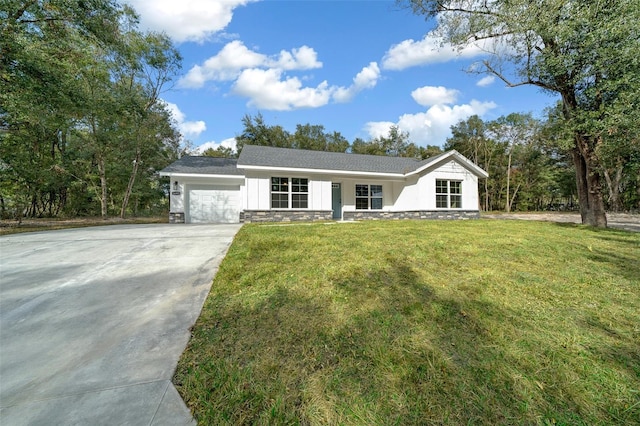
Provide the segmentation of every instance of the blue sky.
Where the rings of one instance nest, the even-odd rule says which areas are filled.
[[[268,125],[279,125],[293,133],[297,124],[320,124],[329,132],[338,131],[351,142],[357,137],[365,139],[387,134],[390,125],[396,125],[409,134],[411,141],[419,145],[442,145],[450,134],[450,126],[476,113],[487,121],[514,112],[530,112],[540,117],[544,108],[553,104],[556,99],[532,87],[507,88],[500,80],[463,71],[482,58],[482,49],[472,45],[458,53],[442,43],[432,31],[436,24],[397,6],[394,1],[338,0],[128,0],[140,14],[142,28],[167,32],[183,56],[183,69],[174,86],[163,94],[184,136],[196,147],[234,146],[234,137],[242,132],[242,116],[262,114]]]

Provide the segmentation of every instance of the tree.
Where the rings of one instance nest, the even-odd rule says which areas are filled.
[[[399,127],[392,125],[389,129],[387,136],[379,136],[367,142],[359,138],[354,141],[351,147],[351,153],[400,157],[410,157],[421,158],[421,150],[414,144],[409,141],[409,133],[400,131]]]
[[[126,52],[117,63],[115,83],[123,99],[128,101],[128,111],[126,124],[129,128],[125,139],[132,167],[121,205],[120,217],[124,218],[131,194],[141,165],[160,151],[164,140],[173,138],[176,132],[171,128],[169,115],[164,104],[160,99],[164,86],[174,78],[181,67],[181,57],[166,35],[157,33],[143,34],[133,29],[124,34],[126,41]]]
[[[237,154],[232,148],[220,146],[216,148],[209,148],[202,152],[202,156],[212,157],[217,158],[237,158]]]
[[[14,185],[2,186],[0,198],[6,211],[9,200],[17,200],[14,204],[21,214],[53,216],[65,211],[70,200],[70,212],[93,212],[86,204],[99,200],[102,217],[118,208],[123,217],[134,193],[137,207],[146,196],[165,198],[158,192],[154,169],[165,166],[176,150],[176,132],[171,127],[170,117],[158,100],[162,87],[173,78],[181,59],[165,35],[137,32],[137,16],[132,9],[110,0],[34,1],[7,0],[0,12],[0,148],[2,179],[13,179]],[[146,176],[142,183],[137,180],[140,175]],[[28,197],[28,203],[22,200],[24,194]]]
[[[264,121],[263,115],[259,113],[255,118],[248,114],[243,117],[242,121],[244,128],[241,134],[236,136],[236,143],[238,155],[241,151],[245,144],[261,146],[283,147],[288,148],[292,147],[290,134],[280,126],[268,126]]]
[[[502,116],[489,124],[489,131],[494,139],[505,144],[506,148],[506,154],[508,159],[506,170],[506,186],[505,211],[510,213],[512,204],[519,189],[518,185],[511,195],[511,177],[512,171],[514,150],[524,152],[525,145],[531,146],[531,142],[536,134],[538,123],[530,114],[513,113],[506,116]]]
[[[589,225],[607,227],[603,193],[601,160],[598,155],[600,145],[611,145],[614,152],[620,140],[606,137],[608,133],[618,128],[618,119],[628,115],[637,118],[640,101],[640,63],[637,59],[640,53],[640,5],[638,0],[609,0],[594,2],[587,0],[522,0],[500,1],[454,0],[407,0],[415,13],[438,18],[438,34],[455,47],[461,49],[478,42],[487,53],[486,58],[474,67],[474,71],[494,74],[508,86],[534,85],[561,97],[565,121],[572,134],[571,153],[575,169],[582,222]]]
[[[46,2],[6,0],[0,9],[0,157],[6,166],[4,172],[9,173],[16,185],[2,187],[2,200],[21,199],[26,195],[30,201],[15,206],[21,214],[38,215],[54,215],[65,207],[71,175],[65,172],[67,139],[76,119],[82,112],[82,96],[78,87],[78,75],[82,65],[93,52],[85,47],[99,45],[104,48],[115,49],[119,48],[117,27],[121,17],[129,10],[109,0],[66,1],[52,0]]]
[[[497,188],[495,176],[501,175],[501,169],[494,169],[495,165],[500,156],[503,152],[501,147],[496,146],[496,142],[489,137],[487,125],[479,116],[474,115],[462,121],[451,127],[452,136],[448,138],[444,146],[444,150],[456,150],[489,173],[490,179],[484,179],[484,187],[481,191],[481,199],[483,199],[482,208],[486,211],[493,210],[496,206],[496,200],[499,198],[500,188]]]

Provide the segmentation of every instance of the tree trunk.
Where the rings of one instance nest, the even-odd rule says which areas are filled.
[[[132,191],[134,183],[136,178],[141,156],[139,149],[136,152],[135,158],[133,162],[133,168],[126,190],[123,200],[121,208],[120,217],[124,219],[125,217],[126,208],[127,208]]]
[[[510,192],[510,172],[511,166],[512,154],[511,150],[509,150],[508,161],[507,173],[506,186],[506,205],[505,209],[507,213],[509,213],[511,209]]]
[[[104,157],[101,154],[98,158],[97,164],[98,166],[101,190],[100,203],[101,201],[101,214],[102,218],[107,219],[107,190],[106,169]]]
[[[619,160],[615,170],[615,175],[613,179],[611,177],[607,169],[605,167],[603,171],[604,176],[609,192],[608,200],[609,206],[610,211],[616,212],[621,211],[620,194],[620,185],[623,175],[623,166]]]
[[[585,138],[576,136],[576,143],[577,147],[572,150],[572,157],[576,171],[576,180],[582,223],[588,225],[599,227],[607,227],[607,221],[602,190],[600,170],[594,166],[592,158],[593,154],[588,146],[588,143]]]

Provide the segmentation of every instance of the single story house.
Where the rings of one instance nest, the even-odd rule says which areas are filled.
[[[345,220],[415,218],[420,219],[459,219],[479,217],[478,178],[488,178],[488,173],[454,150],[423,160],[405,158],[303,150],[245,145],[238,159],[185,156],[159,172],[170,179],[170,221],[174,223],[187,223]]]

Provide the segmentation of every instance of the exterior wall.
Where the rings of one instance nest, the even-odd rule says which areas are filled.
[[[247,222],[332,220],[332,183],[340,183],[342,195],[342,219],[347,220],[384,219],[462,219],[479,217],[478,182],[477,176],[455,161],[451,160],[434,168],[406,178],[388,179],[365,177],[360,178],[317,174],[290,173],[283,171],[264,171],[246,170],[246,177],[184,176],[170,176],[170,223],[182,223],[188,220],[188,194],[190,186],[201,185],[240,185],[240,218]],[[271,185],[270,180],[272,176],[283,177],[296,177],[309,179],[309,209],[271,209]],[[454,180],[462,181],[462,209],[439,209],[435,207],[436,202],[435,183],[436,179]],[[356,184],[383,185],[383,207],[379,210],[355,210],[355,188]]]
[[[480,215],[478,211],[450,210],[426,211],[400,211],[396,212],[388,211],[369,211],[360,210],[345,212],[342,220],[387,220],[392,219],[396,220],[403,219],[427,219],[436,220],[479,219]]]
[[[279,210],[244,210],[244,223],[273,222],[315,221],[327,221],[332,220],[332,211],[306,210],[288,210],[283,209]]]
[[[419,192],[423,198],[420,204],[420,209],[429,210],[443,210],[436,208],[436,199],[435,188],[437,179],[452,180],[462,181],[462,207],[460,210],[479,210],[478,180],[477,176],[455,161],[451,161],[422,176],[418,183]]]
[[[343,214],[352,211],[356,211],[355,205],[356,201],[355,190],[356,184],[377,185],[382,185],[383,189],[383,205],[382,209],[377,211],[394,211],[396,208],[396,203],[398,198],[398,194],[404,185],[404,181],[395,181],[364,178],[349,178],[347,179],[336,179],[332,181],[341,184],[343,210]]]
[[[458,163],[452,160],[432,170],[423,172],[422,176],[410,176],[405,180],[344,179],[335,181],[342,183],[343,205],[343,212],[366,212],[362,210],[355,210],[355,184],[377,184],[383,186],[383,208],[377,212],[408,212],[441,211],[477,211],[479,206],[478,197],[478,177]],[[436,208],[435,184],[437,179],[462,181],[462,209],[446,209]]]
[[[309,210],[312,211],[332,210],[331,187],[331,181],[328,177],[320,176],[306,175],[275,171],[271,173],[247,171],[246,184],[246,193],[244,202],[245,210],[259,210],[264,211],[271,210],[271,177],[305,178],[309,179]],[[289,209],[280,209],[277,211],[292,211]]]
[[[176,178],[172,178],[170,182],[170,212],[178,213],[182,213],[184,217],[184,197],[185,199],[184,190],[184,183],[182,183]]]

